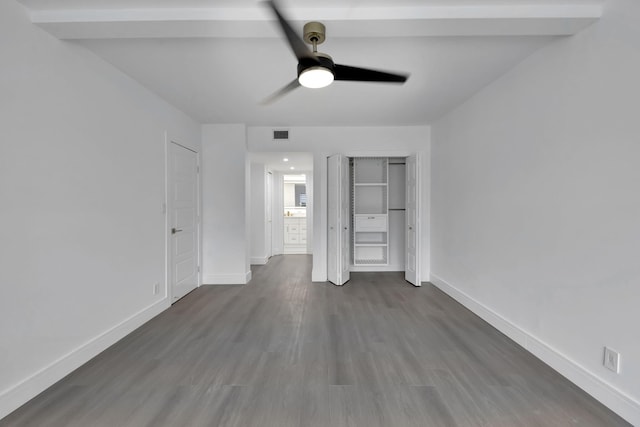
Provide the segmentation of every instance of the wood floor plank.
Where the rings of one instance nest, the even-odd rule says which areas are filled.
[[[274,256],[267,265],[253,268],[253,279],[248,285],[199,288],[0,422],[0,426],[95,427],[184,426],[273,427],[388,427],[543,427],[555,426],[613,427],[630,425],[429,283],[418,289],[406,283],[401,273],[354,273],[345,287],[310,282],[311,260],[307,255]]]

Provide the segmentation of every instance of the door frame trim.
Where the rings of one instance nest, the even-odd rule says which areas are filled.
[[[264,224],[265,230],[265,265],[273,255],[273,240],[274,218],[274,205],[273,201],[274,197],[274,173],[269,169],[265,168],[265,217]],[[271,217],[271,221],[269,223],[269,217]],[[267,231],[268,233],[268,239],[267,236]]]
[[[170,144],[174,144],[182,148],[189,150],[196,154],[196,162],[197,166],[196,181],[196,243],[198,271],[197,274],[197,287],[202,286],[202,203],[201,164],[201,153],[193,148],[179,142],[167,132],[165,132],[165,138],[164,193],[164,202],[162,208],[165,218],[165,276],[164,293],[163,298],[167,298],[171,305],[173,304],[172,273],[173,275],[172,239],[170,219],[170,213],[173,207],[169,194],[170,164]]]

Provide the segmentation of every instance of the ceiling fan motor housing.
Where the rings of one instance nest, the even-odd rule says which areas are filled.
[[[334,62],[330,56],[322,53],[315,53],[314,55],[318,62],[313,61],[302,58],[298,64],[297,70],[298,72],[298,78],[305,70],[316,67],[325,68],[331,71],[331,73],[335,74],[334,69]]]
[[[303,37],[304,41],[308,43],[313,45],[315,40],[315,44],[321,44],[325,41],[326,31],[325,25],[319,22],[313,21],[305,24],[303,28]]]

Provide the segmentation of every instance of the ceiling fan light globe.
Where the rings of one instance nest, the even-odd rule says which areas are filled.
[[[327,86],[331,84],[334,80],[334,75],[332,71],[327,68],[320,66],[316,66],[314,67],[310,67],[301,72],[298,78],[299,83],[303,86],[309,88],[322,88]]]

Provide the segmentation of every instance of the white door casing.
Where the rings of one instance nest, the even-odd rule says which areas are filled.
[[[406,238],[405,243],[406,247],[405,260],[405,280],[416,286],[421,286],[419,266],[420,259],[419,252],[419,242],[420,234],[419,229],[420,225],[419,210],[419,205],[420,201],[419,194],[419,173],[416,154],[406,157]]]
[[[327,279],[335,285],[342,285],[349,280],[349,222],[349,202],[348,158],[342,155],[333,155],[328,158],[327,217],[328,224],[327,247]],[[346,216],[343,215],[346,207]]]
[[[265,202],[266,212],[265,237],[266,256],[267,260],[271,257],[273,252],[272,248],[273,218],[273,176],[272,172],[266,172],[266,198]]]
[[[169,292],[172,304],[199,286],[199,268],[198,264],[199,254],[199,193],[198,188],[199,162],[197,153],[174,142],[170,142],[168,148],[168,173],[167,182],[169,241],[168,261],[169,265]]]

